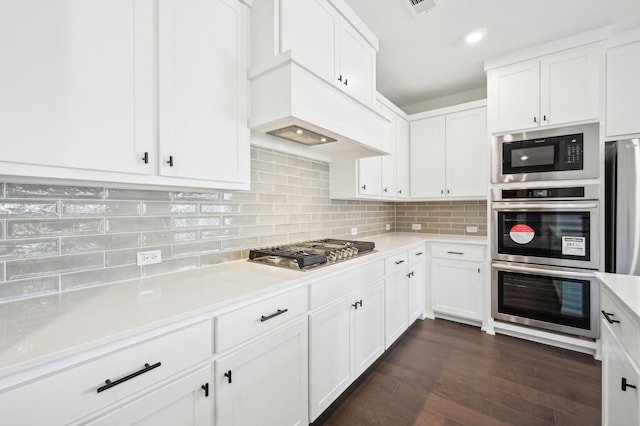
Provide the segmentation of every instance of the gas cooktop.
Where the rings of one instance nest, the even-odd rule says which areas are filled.
[[[332,264],[373,252],[375,247],[373,242],[342,240],[338,239],[323,239],[249,250],[249,261],[267,264],[291,269],[306,270],[320,266]]]

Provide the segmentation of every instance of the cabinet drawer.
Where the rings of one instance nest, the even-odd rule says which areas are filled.
[[[315,309],[352,292],[362,288],[384,277],[384,262],[380,260],[334,275],[327,277],[312,283],[309,288],[310,296],[310,308]]]
[[[308,309],[307,290],[305,286],[296,289],[220,315],[215,318],[216,352],[222,352],[238,344],[263,334],[299,316],[307,313]]]
[[[484,257],[484,249],[482,246],[462,245],[436,244],[431,247],[431,256],[435,258],[452,259],[459,260],[478,261],[482,261]]]
[[[424,262],[426,258],[426,249],[424,245],[419,245],[421,246],[414,247],[408,250],[408,260],[410,265],[414,265],[421,262]]]
[[[210,321],[205,321],[123,348],[116,348],[110,353],[0,394],[0,404],[3,408],[3,422],[13,425],[66,424],[110,405],[143,389],[148,388],[193,365],[206,359],[211,356],[212,336]],[[111,380],[112,387],[105,388],[106,380]]]
[[[392,255],[385,259],[385,275],[390,275],[399,272],[405,268],[409,265],[409,260],[407,252],[403,252]]]
[[[634,357],[634,361],[640,364],[640,328],[638,324],[628,312],[626,308],[620,305],[606,289],[601,289],[601,311],[606,312],[610,320],[620,322],[608,323],[611,329],[618,339],[626,351]],[[600,312],[601,318],[604,318],[604,314]]]

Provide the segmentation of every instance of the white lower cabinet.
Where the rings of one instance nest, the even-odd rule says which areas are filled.
[[[420,260],[413,264],[410,269],[408,283],[408,311],[409,319],[408,323],[411,324],[417,319],[421,318],[424,314],[425,302],[426,276],[426,257],[424,254],[424,248],[423,248],[417,252]],[[412,255],[416,256],[416,252]]]
[[[408,320],[409,316],[408,311],[408,286],[409,274],[406,270],[389,277],[385,278],[385,348],[389,348],[404,332],[408,327],[409,323]]]
[[[308,387],[308,345],[307,317],[285,327],[229,354],[223,356],[215,361],[215,378],[217,397],[217,426],[277,425],[288,426],[308,424],[307,403]]]
[[[120,407],[109,413],[98,418],[81,424],[96,426],[116,426],[132,424],[143,426],[169,425],[174,426],[190,426],[213,425],[213,396],[212,370],[211,366],[207,366],[175,380],[169,384],[161,387],[132,402]]]
[[[352,382],[384,352],[383,327],[383,283],[380,281],[340,299],[317,311],[310,314],[309,319],[309,357],[309,399],[310,421],[314,421]]]
[[[436,314],[440,313],[474,321],[481,321],[483,313],[482,307],[483,295],[483,272],[484,247],[467,245],[431,244],[431,272],[430,276],[432,309]]]

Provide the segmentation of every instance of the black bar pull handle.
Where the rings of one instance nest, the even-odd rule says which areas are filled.
[[[361,298],[358,302],[355,303],[359,303],[360,307],[362,307],[363,303]]]
[[[288,312],[288,309],[286,308],[284,309],[279,309],[274,313],[270,315],[266,316],[261,316],[261,317],[260,321],[263,322]]]
[[[398,265],[399,265],[405,262],[404,260],[398,260],[400,261],[395,261],[395,264]]]
[[[448,254],[463,255],[465,254],[462,252],[451,251],[447,251]]]
[[[631,388],[636,389],[637,387],[628,383],[626,378],[623,377],[621,380],[621,387],[622,391],[626,391],[628,389],[626,388]]]
[[[616,316],[612,313],[608,313],[603,310],[601,311],[606,320],[611,324],[618,323],[621,321],[613,319],[610,317]]]
[[[206,383],[200,387],[205,391],[205,397],[209,397],[209,383]]]
[[[175,166],[174,165],[173,156],[169,156],[169,160],[165,162],[171,167]]]
[[[223,374],[225,375],[223,376],[227,377],[229,385],[230,384],[232,383],[232,372],[233,371],[229,370]]]
[[[351,305],[351,306],[355,308],[357,311],[358,307],[358,302],[356,302]]]
[[[419,252],[415,253],[415,256],[420,256],[424,254],[423,252]]]
[[[149,153],[147,152],[145,152],[143,157],[141,158],[145,164],[148,164],[149,160]]]
[[[105,380],[105,384],[97,389],[97,393],[100,393],[108,389],[138,376],[161,366],[161,362],[158,362],[152,365],[148,364],[150,363],[145,363],[144,368],[114,381],[107,379]]]

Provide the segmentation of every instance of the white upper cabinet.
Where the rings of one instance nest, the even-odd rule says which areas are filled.
[[[410,181],[411,187],[410,193],[412,198],[436,198],[444,196],[445,180],[445,116],[439,116],[411,122],[410,127],[411,177]]]
[[[598,119],[600,115],[601,85],[603,49],[601,42],[563,51],[531,60],[488,70],[489,132],[494,133]]]
[[[404,119],[399,116],[396,116],[396,139],[395,154],[396,188],[396,199],[402,200],[409,198],[410,182],[410,170],[409,123]]]
[[[101,0],[74,1],[70,0],[34,0],[30,1],[4,1],[0,3],[0,131],[1,162],[34,165],[144,174],[151,174],[154,168],[142,158],[153,158],[155,154],[155,109],[154,104],[153,1]]]
[[[159,162],[160,175],[196,179],[241,182],[247,180],[250,158],[246,108],[247,90],[246,74],[247,66],[247,40],[244,23],[248,20],[248,10],[236,0],[160,0],[158,9],[159,51]]]
[[[281,0],[281,52],[291,50],[294,59],[322,78],[341,88],[345,92],[368,105],[373,104],[375,88],[375,71],[376,49],[341,14],[335,7],[326,0]]]
[[[358,169],[358,194],[362,196],[381,196],[381,157],[367,157],[356,160]]]
[[[122,0],[53,1],[33,0],[26,2],[1,2],[0,7],[0,118],[0,145],[3,149],[2,170],[6,175],[190,187],[249,189],[249,134],[247,124],[247,66],[249,9],[237,0],[142,0],[133,2]]]
[[[411,199],[429,199],[446,197],[459,198],[485,198],[487,194],[488,176],[488,145],[486,123],[486,107],[480,107],[427,118],[418,119],[410,123],[411,177]]]
[[[627,135],[640,133],[640,117],[638,103],[640,96],[640,51],[640,41],[608,49],[606,56],[606,132],[607,136]]]

